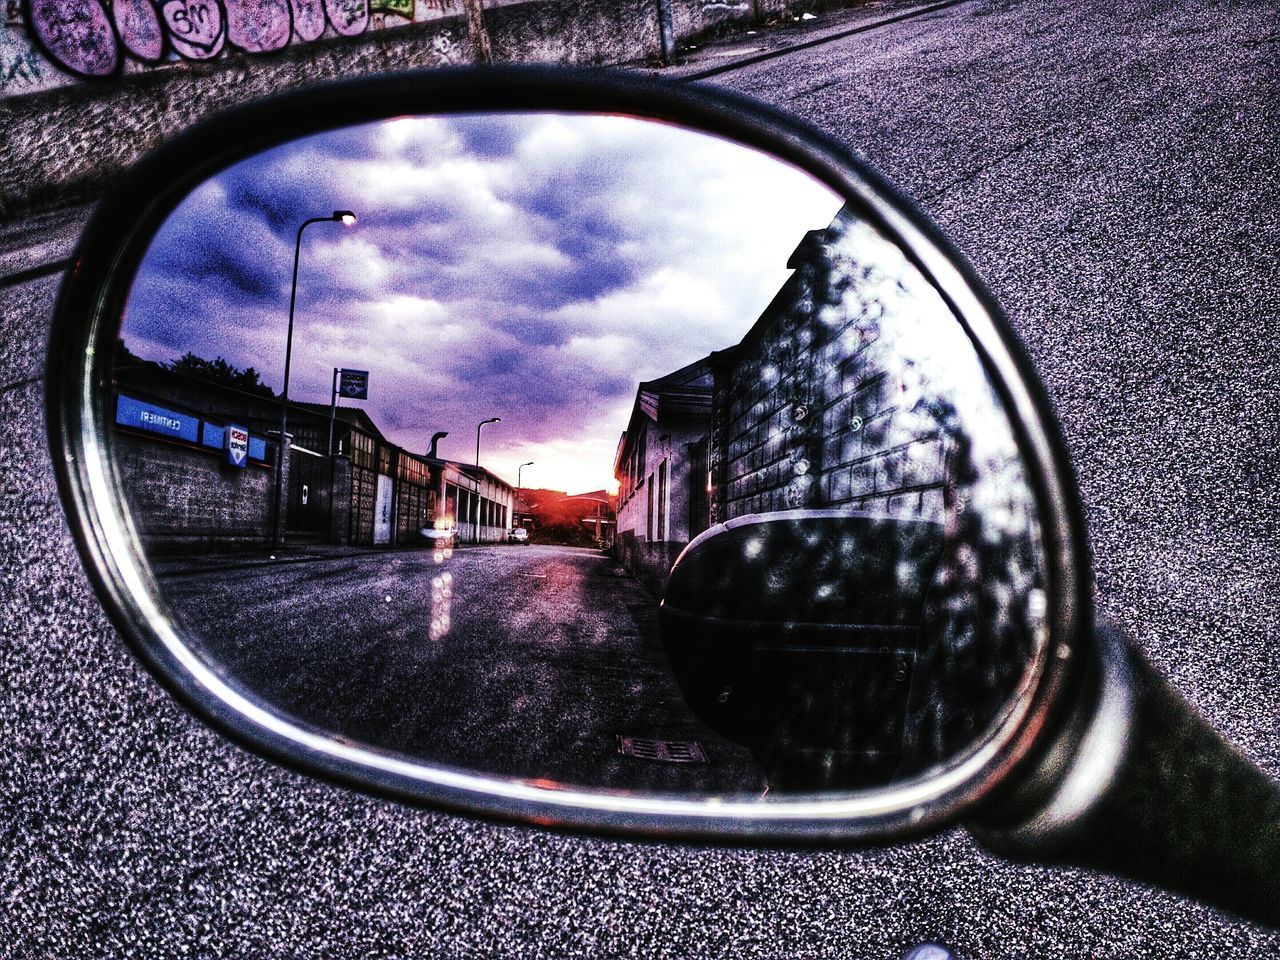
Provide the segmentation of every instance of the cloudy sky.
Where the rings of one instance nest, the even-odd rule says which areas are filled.
[[[613,486],[612,459],[640,381],[655,378],[739,340],[786,278],[785,261],[806,230],[828,225],[841,203],[830,190],[779,161],[707,135],[631,118],[532,115],[397,119],[311,137],[242,162],[193,192],[158,234],[143,264],[127,308],[123,334],[132,351],[165,362],[189,352],[256,369],[273,389],[281,388],[295,234],[303,219],[351,208],[360,218],[353,228],[326,221],[307,227],[302,241],[290,390],[292,398],[327,403],[334,366],[370,370],[370,399],[361,404],[391,440],[424,453],[433,431],[448,430],[441,455],[472,460],[477,422],[496,415],[504,422],[485,426],[481,462],[514,483],[517,463],[535,461],[524,472],[525,485],[581,491]]]

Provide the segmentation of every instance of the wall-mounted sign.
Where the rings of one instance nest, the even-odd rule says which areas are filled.
[[[338,391],[339,395],[349,399],[368,399],[368,383],[369,371],[342,369],[339,372],[340,379]]]
[[[249,448],[249,433],[246,428],[232,424],[225,426],[225,448],[227,463],[238,468],[244,468],[248,462]]]
[[[197,416],[178,412],[159,405],[121,394],[117,398],[116,423],[121,426],[145,431],[178,441],[197,443],[204,447],[224,452],[228,463],[242,468],[250,461],[264,462],[267,456],[267,444],[264,438],[250,434],[246,428],[233,425],[225,427],[202,420]],[[237,431],[237,436],[231,436],[232,430]]]
[[[134,428],[193,443],[198,443],[199,418],[174,411],[121,394],[117,400],[116,423],[122,426]]]
[[[225,452],[227,443],[225,427],[206,421],[201,426],[201,445]],[[267,454],[267,446],[264,438],[250,434],[248,442],[248,460],[253,461],[265,461]]]

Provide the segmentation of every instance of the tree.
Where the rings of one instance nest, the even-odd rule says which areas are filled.
[[[181,358],[166,365],[169,370],[209,382],[268,397],[275,397],[275,392],[261,382],[259,373],[251,366],[241,370],[228,362],[220,356],[211,361],[201,358],[189,351]]]
[[[148,366],[157,366],[153,362],[145,360],[132,352],[122,337],[118,337],[116,343],[113,367],[117,369],[136,368]]]

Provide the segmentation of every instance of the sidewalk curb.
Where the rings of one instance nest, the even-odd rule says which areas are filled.
[[[260,560],[247,560],[197,567],[176,567],[171,570],[158,570],[153,564],[152,572],[157,580],[184,578],[205,574],[259,568],[274,568],[278,566],[396,554],[432,553],[432,547],[411,545],[375,548],[348,549],[344,552],[336,552],[329,554],[316,554]],[[487,542],[478,544],[470,543],[452,547],[454,551],[465,552],[478,547],[494,546]]]
[[[153,568],[153,573],[157,580],[162,580],[196,576],[203,574],[259,568],[274,568],[279,566],[318,562],[329,560],[351,559],[356,557],[380,554],[385,551],[361,550],[327,555],[314,555],[229,563],[198,567],[185,567],[164,571]]]
[[[964,3],[969,0],[942,0],[938,2],[919,7],[878,20],[848,28],[842,28],[827,34],[704,69],[671,77],[680,82],[693,82],[703,80],[787,55],[931,13]],[[663,70],[652,70],[653,75],[672,75]]]

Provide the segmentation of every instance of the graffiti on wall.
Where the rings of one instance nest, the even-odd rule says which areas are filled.
[[[231,54],[261,55],[327,37],[354,37],[366,32],[463,15],[462,0],[2,0],[4,13],[0,28],[0,96],[32,92],[86,79],[105,79],[188,61],[204,61]],[[485,0],[485,7],[511,6],[527,0]],[[450,53],[451,44],[432,44],[437,53]]]

